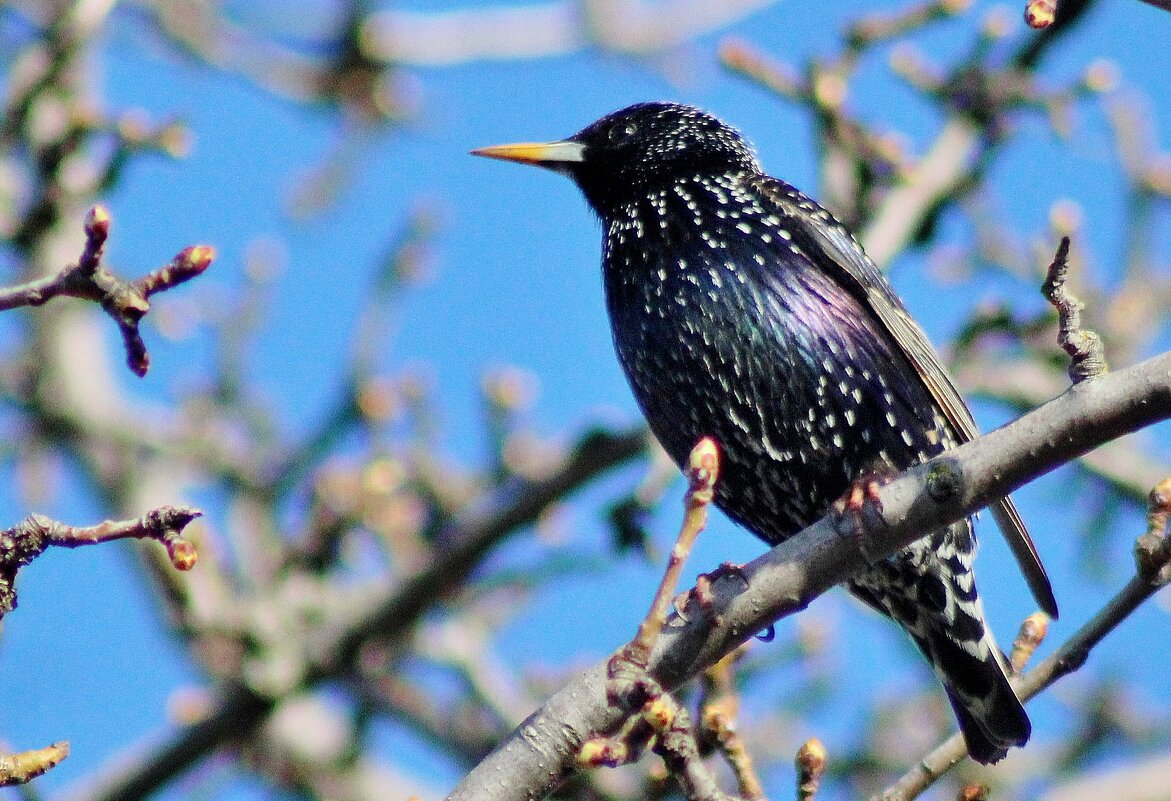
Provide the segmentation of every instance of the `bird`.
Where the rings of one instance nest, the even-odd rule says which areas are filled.
[[[681,468],[699,438],[713,437],[722,453],[715,502],[730,518],[770,545],[780,543],[818,520],[869,477],[895,474],[978,436],[977,424],[930,343],[884,276],[843,224],[797,188],[764,172],[752,147],[738,131],[712,115],[688,105],[659,101],[636,104],[603,117],[564,140],[491,146],[471,151],[476,155],[547,168],[573,179],[602,225],[602,279],[613,341],[623,371],[654,436]],[[986,621],[972,570],[977,541],[969,518],[923,536],[897,553],[860,570],[846,581],[850,593],[902,626],[929,662],[945,690],[972,757],[987,765],[1028,742],[1032,724],[1010,683],[1011,670]],[[1056,600],[1037,551],[1010,497],[993,503],[992,511],[1041,609],[1056,618]]]

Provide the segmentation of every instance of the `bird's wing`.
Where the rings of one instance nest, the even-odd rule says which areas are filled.
[[[794,244],[805,250],[818,265],[837,271],[836,278],[871,312],[916,371],[962,443],[977,438],[979,432],[970,411],[952,382],[925,334],[909,314],[880,271],[846,229],[813,201],[781,182],[769,178],[762,186],[765,196],[775,201],[777,213],[795,223],[786,227],[792,235]],[[991,512],[1021,569],[1035,599],[1045,613],[1056,619],[1059,613],[1051,585],[1037,550],[1010,498],[1004,497],[991,505]]]

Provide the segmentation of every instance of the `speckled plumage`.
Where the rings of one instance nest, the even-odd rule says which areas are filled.
[[[770,544],[782,541],[821,517],[859,476],[903,470],[975,435],[975,425],[924,336],[861,247],[831,215],[793,187],[762,172],[750,148],[734,130],[696,108],[648,102],[603,118],[562,143],[484,149],[483,154],[543,165],[567,174],[577,183],[603,223],[603,278],[617,355],[656,437],[680,465],[700,436],[714,436],[723,452],[715,502],[730,516]],[[1007,680],[1004,659],[986,627],[971,568],[976,546],[969,520],[925,536],[895,556],[868,568],[849,580],[850,591],[901,624],[933,665],[951,701],[974,758],[992,762],[1029,738],[1030,722]],[[993,509],[1044,608],[1057,613],[1042,567],[1009,500]]]

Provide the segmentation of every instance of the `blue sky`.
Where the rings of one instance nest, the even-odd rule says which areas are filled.
[[[411,208],[424,203],[442,219],[427,280],[397,302],[382,367],[425,364],[441,403],[446,453],[474,463],[485,452],[477,388],[485,368],[515,364],[535,374],[541,391],[529,419],[539,432],[577,431],[596,421],[633,422],[638,414],[612,352],[599,282],[599,229],[573,185],[554,174],[471,158],[466,151],[483,144],[564,137],[606,112],[641,100],[674,99],[702,106],[740,128],[756,145],[767,170],[816,195],[818,174],[810,121],[802,111],[719,69],[712,35],[672,56],[672,67],[598,54],[410,70],[422,114],[405,126],[368,132],[356,148],[357,164],[334,206],[305,221],[289,218],[289,198],[336,147],[344,129],[334,113],[272,98],[239,79],[194,67],[148,37],[132,14],[116,11],[95,60],[95,89],[107,109],[141,108],[156,120],[178,115],[190,125],[195,145],[188,159],[141,158],[106,199],[115,219],[108,260],[124,273],[144,273],[189,244],[212,243],[220,254],[209,274],[175,294],[212,305],[244,286],[243,266],[248,248],[260,239],[278,242],[286,255],[284,270],[270,286],[248,372],[282,428],[301,432],[329,409],[361,301],[379,257]],[[5,620],[0,649],[0,736],[21,749],[68,737],[74,755],[42,783],[53,791],[80,779],[142,738],[168,729],[167,701],[176,687],[200,681],[158,619],[127,551],[107,547],[47,554],[21,575],[21,608]],[[1076,141],[1072,148],[1057,142],[1042,118],[1022,117],[1016,143],[992,166],[993,202],[1022,237],[1037,237],[1057,199],[1076,200],[1090,222],[1084,234],[1102,281],[1121,255],[1121,180],[1099,102],[1090,100],[1075,109]],[[593,662],[628,636],[645,607],[657,570],[629,556],[599,574],[566,581],[502,630],[493,644],[509,664]],[[1154,130],[1171,142],[1171,16],[1138,2],[1103,3],[1046,65],[1045,80],[1055,87],[1071,80],[1097,57],[1117,61],[1124,81],[1145,91]],[[1056,634],[1069,633],[1129,571],[1129,543],[1139,523],[1111,533],[1117,562],[1104,585],[1075,570],[1075,539],[1049,505],[1063,498],[1069,484],[1059,476],[1041,480],[1017,496],[1053,574],[1064,616]],[[862,697],[898,691],[896,673],[909,657],[896,632],[835,592],[814,610],[850,632],[833,670]],[[727,30],[792,63],[831,52],[838,31],[860,5],[842,0],[787,0]],[[984,285],[939,285],[921,279],[926,256],[911,252],[891,268],[895,285],[936,342],[945,342],[975,301],[1000,295],[1040,305],[1036,287],[1001,276]],[[883,48],[865,60],[849,106],[865,121],[906,132],[916,152],[928,143],[939,119],[890,75]],[[174,342],[147,328],[153,368],[144,381],[119,373],[128,394],[145,402],[172,403],[200,381],[214,347],[205,330]],[[1166,718],[1171,659],[1143,633],[1166,624],[1166,610],[1152,607],[1138,614],[1095,660],[1095,665],[1141,676],[1151,705]],[[998,539],[987,532],[979,579],[1003,644],[1010,643],[1016,620],[1031,610],[1026,591]],[[84,523],[107,514],[67,470],[55,493],[34,510],[0,486],[0,518],[9,525],[33,510]],[[757,555],[761,546],[723,519],[701,541],[693,570]],[[976,10],[915,37],[922,51],[945,62],[966,50],[973,20],[993,6],[976,2]],[[576,507],[566,518],[576,549],[602,552],[606,533],[592,510]],[[1064,714],[1060,694],[1031,705],[1041,741],[1056,734]],[[441,790],[455,776],[434,753],[419,752],[416,765]],[[859,720],[849,708],[824,725],[830,747]],[[786,675],[758,683],[763,703],[780,698],[796,679]],[[944,220],[946,244],[970,245],[969,229],[954,215]],[[984,403],[976,408],[985,429],[1004,420],[1006,412]],[[674,527],[674,502],[657,521],[663,548]],[[873,653],[871,664],[857,666],[846,653]],[[526,558],[521,545],[498,558]],[[278,18],[280,3],[262,9]],[[116,331],[106,332],[116,354]]]

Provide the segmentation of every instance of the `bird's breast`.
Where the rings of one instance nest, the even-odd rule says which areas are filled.
[[[866,330],[866,313],[853,298],[808,260],[766,215],[741,208],[735,217],[708,209],[708,216],[682,202],[654,204],[622,219],[606,221],[604,279],[615,348],[635,396],[657,438],[677,462],[682,464],[699,437],[714,436],[724,453],[722,478],[716,500],[728,513],[768,541],[776,541],[815,520],[858,474],[886,463],[901,469],[919,457],[890,434],[903,419],[918,412],[884,382],[894,360],[886,344]]]

